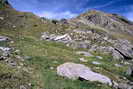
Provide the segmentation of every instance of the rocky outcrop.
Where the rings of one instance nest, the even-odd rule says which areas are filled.
[[[116,50],[114,50],[116,49],[110,46],[100,46],[94,45],[88,50],[91,51],[96,51],[108,54],[111,54],[113,58],[113,59],[117,59],[120,60],[124,59],[123,55],[122,55]]]
[[[71,42],[72,39],[71,38],[69,35],[70,34],[59,35],[51,34],[44,32],[41,37],[42,40],[52,41],[59,42],[67,43]]]
[[[121,60],[124,59],[128,60],[129,59],[133,59],[133,45],[127,40],[118,39],[120,40],[113,40],[108,37],[100,36],[99,34],[90,32],[89,30],[89,33],[86,29],[85,31],[76,30],[75,29],[72,33],[67,33],[63,35],[60,35],[50,34],[46,32],[45,31],[41,37],[42,40],[52,41],[65,43],[68,46],[73,48],[74,49],[82,48],[87,49],[89,49],[89,51],[98,51],[103,53],[107,53],[112,55],[113,59],[117,59]],[[78,35],[74,33],[73,32],[75,32],[75,30],[77,34],[78,31]],[[86,53],[82,53],[85,54],[86,56]],[[101,46],[104,45],[106,46]],[[86,32],[87,31],[87,34]]]
[[[89,67],[86,66],[81,64],[69,63],[65,63],[57,67],[57,73],[59,76],[63,76],[68,78],[71,79],[81,79],[79,78],[86,80],[93,81],[97,81],[105,84],[109,84],[111,87],[112,84],[111,79],[106,76],[103,75],[92,71]]]

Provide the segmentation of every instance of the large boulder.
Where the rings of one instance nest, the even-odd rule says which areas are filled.
[[[103,75],[92,71],[89,67],[86,66],[81,64],[71,63],[65,63],[57,67],[57,73],[59,76],[63,76],[68,78],[71,79],[75,79],[73,80],[78,79],[82,79],[92,81],[97,81],[101,83],[108,84],[111,86],[112,84],[111,79],[106,76]]]

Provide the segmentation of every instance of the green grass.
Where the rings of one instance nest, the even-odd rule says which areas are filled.
[[[27,88],[31,89],[30,88],[29,86],[28,88],[28,83],[32,82],[30,80],[30,75],[26,72],[22,71],[24,70],[19,70],[15,68],[11,68],[13,67],[6,65],[5,63],[1,63],[0,61],[0,89],[19,89],[21,85],[27,86]]]
[[[39,75],[40,77],[35,79],[34,84],[36,88],[37,85],[35,84],[38,84],[38,86],[48,89],[111,89],[111,88],[101,84],[100,85],[94,82],[95,83],[92,83],[88,81],[81,81],[77,80],[73,81],[68,79],[57,76],[56,71],[57,66],[66,62],[70,62],[81,63],[79,60],[80,56],[81,57],[83,56],[77,55],[75,54],[75,50],[74,50],[70,48],[65,46],[64,44],[60,43],[51,42],[45,41],[40,41],[30,37],[24,37],[24,39],[20,39],[22,40],[17,42],[14,46],[19,48],[22,52],[22,54],[20,55],[26,56],[30,56],[31,58],[31,59],[27,61],[27,65],[31,66],[37,73],[35,76]],[[52,70],[49,68],[53,67],[54,69]],[[94,66],[93,64],[92,67]]]
[[[36,68],[41,74],[41,78],[43,82],[43,85],[45,89],[111,89],[111,88],[105,85],[99,83],[86,81],[74,80],[69,80],[69,79],[58,76],[56,72],[56,68],[58,65],[63,63],[63,59],[61,62],[61,58],[59,62],[57,59],[58,63],[54,63],[54,62],[50,60],[54,60],[56,59],[51,59],[47,57],[35,57],[27,63],[29,63],[29,65],[31,64],[36,66],[38,68]],[[51,67],[55,68],[52,70],[49,68]]]
[[[120,68],[114,67],[114,64],[118,62],[111,62],[107,59],[110,59],[110,56],[96,53],[93,55],[98,55],[103,57],[103,59],[101,60],[94,57],[85,57],[81,55],[77,55],[75,54],[78,50],[76,49],[74,50],[70,48],[65,46],[64,44],[60,43],[51,42],[47,41],[43,41],[39,40],[36,36],[27,35],[29,36],[22,35],[21,38],[19,38],[15,37],[15,43],[9,45],[16,48],[17,49],[21,50],[21,54],[20,55],[24,57],[27,56],[31,57],[30,59],[25,61],[28,66],[32,68],[33,68],[34,74],[30,76],[34,79],[33,80],[31,79],[33,87],[33,89],[37,89],[38,87],[48,89],[111,89],[111,88],[105,85],[94,82],[84,81],[77,80],[73,81],[66,78],[63,78],[59,76],[57,76],[56,71],[56,67],[66,62],[71,62],[84,64],[91,68],[95,71],[108,76],[113,79],[116,79],[116,76],[118,76],[125,71],[125,66],[124,68]],[[87,63],[83,63],[79,61],[79,57],[80,58],[83,57],[89,61]],[[97,60],[103,64],[101,65],[94,65],[90,63],[93,61],[97,61]],[[99,67],[101,68],[98,70],[94,68]],[[54,69],[52,70],[49,68],[53,67]],[[10,35],[9,33],[8,35]]]

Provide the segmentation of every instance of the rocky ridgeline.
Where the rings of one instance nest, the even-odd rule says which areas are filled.
[[[71,20],[70,19],[70,23],[83,24],[88,25],[92,24],[93,25],[97,25],[104,28],[109,30],[110,32],[114,31],[112,32],[125,33],[126,33],[130,35],[133,35],[133,30],[131,30],[132,28],[132,22],[128,20],[123,17],[113,14],[109,14],[102,12],[93,10],[91,11],[90,11],[86,13],[82,14],[76,18],[75,18]]]

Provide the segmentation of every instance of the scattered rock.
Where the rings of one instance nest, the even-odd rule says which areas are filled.
[[[81,29],[76,29],[72,31],[79,34],[93,34],[91,30]]]
[[[129,76],[132,76],[133,78],[133,66],[129,66],[127,72],[125,73]]]
[[[0,17],[0,20],[4,20],[4,17]]]
[[[97,59],[102,59],[104,58],[100,56],[96,56]]]
[[[80,61],[83,62],[89,62],[83,58],[80,58]]]
[[[51,70],[55,69],[53,68],[55,67],[50,67]]]
[[[118,89],[119,84],[117,82],[113,81],[112,80],[113,88]]]
[[[90,53],[85,51],[79,51],[77,52],[76,53],[76,54],[81,55],[88,57],[92,57],[94,56]]]
[[[28,72],[26,73],[30,73],[31,72],[27,69],[29,68],[23,67],[23,71]]]
[[[11,27],[16,28],[16,26],[14,25]]]
[[[9,60],[8,63],[10,66],[17,66],[17,63],[15,61],[11,60]]]
[[[102,64],[100,62],[94,61],[93,60],[92,64],[98,65]]]
[[[116,67],[121,67],[123,66],[119,64],[115,64]]]
[[[133,86],[129,84],[124,83],[120,83],[118,86],[118,89],[133,89]]]
[[[88,42],[79,42],[73,41],[66,46],[68,46],[73,48],[74,49],[82,48],[85,49],[90,48],[90,43]]]
[[[20,60],[23,61],[24,61],[24,58],[18,55],[15,56],[15,57]]]
[[[7,52],[11,51],[11,48],[5,47],[0,47],[0,50],[4,51],[2,52]]]
[[[13,52],[17,55],[20,54],[20,50],[16,50]]]
[[[126,65],[131,65],[131,63],[127,62],[122,63]]]
[[[3,60],[7,58],[7,56],[8,58],[11,53],[11,50],[13,49],[6,47],[0,47],[0,60]]]
[[[86,65],[71,63],[65,63],[57,67],[57,73],[58,75],[66,77],[70,79],[77,79],[81,78],[82,79],[92,81],[97,81],[105,84],[109,84],[111,87],[112,84],[111,79],[105,76],[98,73],[94,72],[88,67],[84,66]]]
[[[18,70],[19,69],[23,68],[21,66],[17,66]]]
[[[0,42],[3,41],[9,41],[11,39],[9,38],[4,36],[0,36]]]
[[[22,86],[21,84],[20,89],[28,89],[23,85]]]
[[[104,37],[103,39],[107,41],[108,39],[108,37]]]
[[[28,83],[29,86],[32,86],[32,83]]]
[[[24,59],[27,60],[32,60],[32,57],[30,56],[25,56]]]
[[[11,44],[15,43],[13,42],[15,41],[10,41]]]

